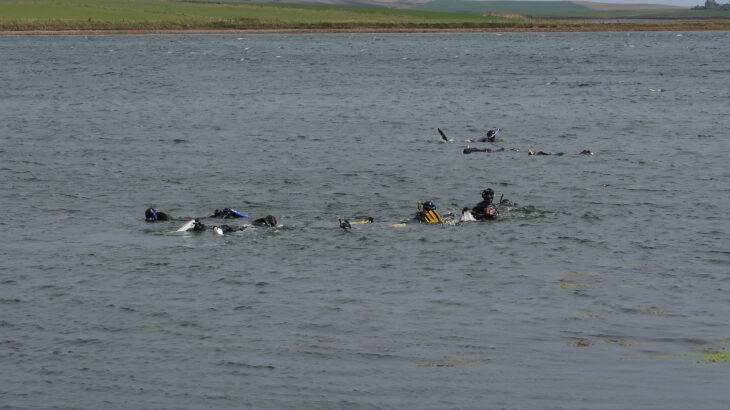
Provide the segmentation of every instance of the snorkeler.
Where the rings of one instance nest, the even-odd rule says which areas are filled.
[[[500,209],[505,211],[510,209],[513,205],[511,201],[507,199],[501,198],[498,204],[493,204],[494,194],[494,190],[491,188],[485,188],[481,194],[483,200],[476,205],[470,211],[467,207],[462,209],[462,220],[472,220],[468,217],[467,212],[470,212],[472,217],[476,220],[488,220],[496,218],[500,213]]]
[[[552,155],[559,156],[570,155],[574,155],[568,153],[562,152],[554,153],[554,154],[541,151],[536,152],[532,149],[528,149],[528,155]],[[594,155],[594,153],[590,150],[585,149],[576,155]]]
[[[502,152],[506,150],[504,147],[498,149],[494,149],[486,148],[482,149],[473,147],[466,147],[468,148],[464,148],[463,153],[467,154],[475,152],[490,152],[488,153],[495,152]]]
[[[496,206],[493,205],[494,191],[492,188],[487,188],[482,191],[481,195],[483,200],[473,207],[472,211],[474,218],[478,220],[493,219],[498,213]]]
[[[494,142],[498,133],[501,131],[501,128],[495,128],[487,131],[486,136],[480,139],[479,141],[482,142]]]
[[[236,210],[232,208],[225,208],[222,210],[216,209],[211,217],[216,218],[250,218],[250,216]]]
[[[443,219],[436,209],[436,205],[431,201],[426,201],[421,205],[419,210],[414,217],[414,221],[422,223],[444,223]]]
[[[195,218],[194,221],[192,228],[190,228],[191,231],[196,232],[202,232],[206,230],[206,227],[199,219]]]
[[[165,213],[161,211],[158,211],[153,208],[148,208],[145,212],[145,218],[146,222],[168,221],[172,219],[170,215]]]
[[[268,215],[265,217],[257,219],[252,222],[252,225],[257,226],[261,226],[276,227],[277,225],[277,220],[274,216],[270,215]]]

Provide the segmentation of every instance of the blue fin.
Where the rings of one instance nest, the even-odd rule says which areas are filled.
[[[235,214],[241,217],[246,218],[250,218],[252,217],[248,215],[238,211],[232,208],[230,208],[230,211]]]

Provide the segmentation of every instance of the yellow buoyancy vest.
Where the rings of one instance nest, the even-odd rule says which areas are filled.
[[[427,223],[442,223],[444,222],[440,214],[435,210],[429,210],[424,214],[424,218]]]

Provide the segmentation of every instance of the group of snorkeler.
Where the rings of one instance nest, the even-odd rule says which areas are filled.
[[[253,220],[250,225],[231,226],[226,224],[215,225],[210,228],[219,233],[227,233],[245,230],[250,226],[263,227],[276,227],[278,222],[276,218],[272,215],[267,216]],[[238,211],[233,208],[225,208],[221,210],[217,208],[213,214],[208,218],[230,219],[239,218],[252,218],[248,215]],[[164,212],[156,210],[153,208],[148,208],[145,212],[145,218],[146,222],[170,221],[174,219],[168,214]],[[195,218],[189,231],[196,232],[202,232],[208,229],[206,225],[199,218]]]
[[[462,150],[464,154],[468,154],[476,152],[486,152],[488,153],[510,151],[521,151],[516,148],[505,149],[504,147],[496,149],[471,147],[468,146]],[[497,134],[501,133],[501,128],[494,128],[487,131],[484,137],[479,138],[475,140],[466,140],[467,143],[482,142],[495,142]],[[543,151],[535,151],[531,149],[527,150],[528,155],[553,155],[557,156],[574,155],[574,154],[564,152],[550,153]],[[441,142],[454,142],[454,140],[448,138],[440,128],[436,128],[441,136]],[[586,149],[576,154],[579,155],[591,155],[595,154],[590,150]]]
[[[478,221],[491,220],[497,218],[500,214],[500,209],[508,209],[513,206],[512,202],[507,199],[501,198],[499,202],[495,204],[494,199],[495,191],[491,188],[486,188],[481,192],[482,200],[471,209],[467,207],[462,209],[462,221]],[[443,223],[443,219],[436,209],[435,204],[431,201],[426,201],[421,206],[414,218],[414,221],[424,223]]]
[[[486,188],[481,192],[482,200],[471,209],[467,207],[462,209],[461,221],[480,221],[494,219],[500,215],[500,210],[510,209],[513,205],[508,199],[501,199],[498,203],[494,204],[494,189]],[[426,201],[419,204],[418,213],[412,218],[412,222],[432,224],[445,222],[433,201]],[[277,227],[277,220],[272,214],[261,218],[255,219],[250,225],[232,226],[225,224],[211,226],[216,233],[227,233],[241,231],[253,226],[266,227]],[[221,209],[216,209],[210,218],[230,219],[235,218],[252,218],[249,216],[230,207]],[[146,222],[168,221],[174,219],[167,213],[150,208],[145,211],[145,218]],[[469,142],[496,142],[496,137],[500,132],[501,128],[495,128],[487,131],[485,136],[476,140],[465,140]],[[463,151],[464,155],[475,152],[502,152],[508,150],[502,147],[498,149],[466,147]],[[188,230],[195,232],[203,232],[209,228],[196,217],[192,222]],[[340,220],[340,227],[346,230],[351,228],[351,223],[373,223],[373,218],[369,217],[361,221],[351,222],[347,220]],[[551,155],[562,156],[571,154],[563,152],[551,153],[550,152],[527,150],[528,155]],[[442,142],[452,142],[441,129],[437,129],[442,138]],[[594,155],[591,150],[583,150],[577,155]],[[508,151],[519,151],[518,149],[512,148]]]
[[[503,147],[498,149],[484,148],[468,147],[463,149],[463,154],[468,154],[476,152],[485,152],[490,153],[494,152],[515,151],[520,151],[514,148],[508,149]],[[577,155],[573,154],[564,152],[550,153],[542,151],[535,151],[531,149],[527,150],[528,155],[553,155],[557,156],[572,155]],[[576,154],[578,155],[594,155],[592,151],[586,149]]]
[[[471,209],[467,207],[462,209],[461,222],[478,221],[484,221],[496,219],[503,211],[511,209],[514,205],[510,200],[502,198],[498,203],[494,203],[494,197],[495,191],[491,188],[486,188],[481,192],[482,200]],[[426,201],[419,204],[418,212],[410,219],[391,226],[402,226],[409,222],[429,224],[453,224],[453,221],[446,221],[444,217],[438,212],[436,204],[432,201]],[[372,223],[374,218],[370,217],[365,220],[354,222],[347,220],[340,220],[340,227],[346,230],[352,228],[351,223]],[[447,213],[447,217],[453,215]]]
[[[467,207],[462,209],[462,221],[481,221],[495,219],[500,213],[500,209],[509,209],[514,205],[507,199],[501,199],[498,203],[494,204],[494,197],[495,191],[491,188],[486,188],[481,192],[482,200],[471,209]],[[412,222],[430,224],[440,224],[445,223],[443,216],[438,212],[436,204],[432,201],[419,202],[419,209],[412,219],[403,223]],[[242,231],[250,227],[276,227],[278,223],[276,218],[272,214],[256,219],[249,225],[232,226],[227,224],[214,225],[209,228],[220,234]],[[252,218],[248,215],[231,208],[225,208],[221,210],[217,209],[208,218],[228,219],[243,218]],[[145,212],[145,222],[151,222],[168,221],[177,219],[166,213],[149,207]],[[195,232],[203,232],[209,229],[202,221],[201,218],[196,218],[180,230]],[[374,223],[372,216],[361,221],[351,222],[347,220],[340,220],[340,227],[346,230],[351,228],[353,223]]]

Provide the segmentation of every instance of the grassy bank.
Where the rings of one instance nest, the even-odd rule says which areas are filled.
[[[620,23],[604,24],[528,19],[513,15],[502,16],[372,8],[228,3],[212,3],[168,1],[59,0],[0,2],[0,33],[29,33],[42,31],[75,32],[100,32],[193,31],[205,32],[213,30],[320,31],[418,31],[450,30],[477,31],[604,31],[627,30],[730,30],[730,21],[714,21],[667,23]]]
[[[38,1],[0,2],[0,30],[53,30],[194,29],[291,29],[302,28],[317,29],[370,27],[379,28],[414,27],[445,28],[468,27],[481,27],[518,24],[519,20],[468,14],[459,14],[374,8],[269,5],[259,4],[205,3],[166,1],[42,0]]]

